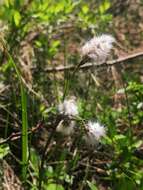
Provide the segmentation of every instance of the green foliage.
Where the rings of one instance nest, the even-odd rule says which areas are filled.
[[[63,185],[53,184],[52,183],[50,184],[45,186],[45,189],[54,190],[63,190],[65,189],[61,186]]]
[[[90,188],[90,190],[98,190],[98,189],[95,185],[95,184],[89,181],[87,181],[88,184]]]
[[[142,107],[143,91],[143,85],[139,83],[135,82],[130,82],[127,88],[127,92],[129,93],[130,97],[130,101],[132,116],[132,121],[133,125],[137,125],[140,124],[141,121],[143,116],[142,108],[143,106]]]
[[[23,182],[25,182],[27,177],[27,171],[28,155],[28,127],[27,110],[27,102],[26,91],[22,80],[21,75],[18,68],[17,68],[16,64],[10,54],[7,51],[9,58],[9,62],[10,60],[11,65],[15,70],[18,80],[20,88],[21,101],[22,117],[22,176]]]
[[[6,129],[8,135],[18,132],[22,137],[18,139],[23,142],[18,144],[19,149],[13,150],[10,145],[0,145],[0,158],[3,159],[10,154],[16,153],[20,151],[20,155],[17,159],[22,159],[22,175],[25,187],[35,190],[38,190],[40,168],[42,155],[46,142],[50,137],[51,131],[55,123],[57,114],[57,106],[62,98],[63,93],[67,83],[71,82],[67,94],[78,96],[78,106],[80,115],[77,119],[77,136],[67,137],[54,133],[46,151],[46,158],[42,172],[42,190],[87,189],[96,190],[106,183],[107,189],[115,189],[119,190],[130,189],[141,189],[143,185],[143,171],[141,170],[143,161],[133,154],[142,144],[143,92],[143,85],[139,82],[135,80],[130,81],[125,89],[127,94],[123,101],[121,110],[115,109],[113,97],[115,93],[113,88],[105,84],[98,86],[92,76],[95,74],[93,70],[77,72],[74,77],[72,72],[65,71],[62,73],[47,73],[47,67],[54,67],[67,64],[74,65],[78,63],[80,55],[77,55],[78,45],[95,34],[111,31],[108,26],[112,20],[112,14],[107,12],[111,5],[111,1],[107,0],[100,1],[70,0],[37,0],[33,1],[17,0],[5,0],[0,7],[0,14],[2,29],[0,36],[0,58],[1,62],[0,71],[1,71],[0,78],[9,91],[0,96],[0,105],[6,105],[5,109],[0,106],[2,120],[6,121],[3,125]],[[91,147],[85,147],[80,137],[84,131],[84,125],[89,120],[98,120],[106,127],[107,135],[101,142],[102,145],[97,148],[95,152],[90,150]],[[33,129],[42,119],[44,124],[41,128],[35,131]],[[105,77],[101,74],[99,78]],[[42,130],[45,132],[40,136]],[[20,171],[17,175],[21,176]],[[100,69],[96,71],[100,73]],[[111,82],[106,80],[106,83]]]
[[[0,148],[0,159],[3,159],[10,151],[9,146],[7,145],[1,145]]]

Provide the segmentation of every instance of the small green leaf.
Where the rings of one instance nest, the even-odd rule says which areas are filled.
[[[87,181],[88,185],[90,188],[90,190],[98,190],[98,189],[93,182]]]
[[[108,1],[106,1],[100,5],[99,10],[101,14],[104,14],[106,10],[108,10],[110,6],[110,2]]]
[[[82,12],[85,14],[87,14],[89,10],[89,9],[85,4],[82,8]]]
[[[50,183],[52,184],[50,184],[47,186],[46,187],[47,190],[49,189],[50,190],[64,190],[63,186],[62,185],[54,184]]]
[[[39,161],[40,159],[36,151],[34,150],[36,149],[31,148],[30,151],[30,160],[32,165],[35,172],[38,172],[39,166]]]
[[[19,26],[21,20],[21,16],[19,12],[18,11],[14,11],[14,15],[13,16],[15,25],[18,26]]]
[[[10,4],[9,0],[5,0],[5,4],[8,8]]]
[[[1,145],[0,148],[0,159],[4,158],[10,151],[9,146],[7,145]]]

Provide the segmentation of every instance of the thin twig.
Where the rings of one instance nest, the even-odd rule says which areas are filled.
[[[92,63],[86,63],[83,65],[80,64],[78,65],[82,65],[78,68],[82,70],[91,68],[92,67],[97,67],[110,66],[115,64],[119,64],[123,62],[131,60],[141,56],[143,56],[143,52],[136,52],[138,53],[134,53],[124,57],[119,58],[114,60],[108,61],[105,63],[99,65]],[[48,72],[62,72],[66,70],[76,70],[74,69],[78,66],[73,65],[67,66],[61,66],[63,65],[56,67],[55,68],[51,67],[46,68],[45,71]],[[80,61],[83,62],[83,61],[84,60]]]
[[[15,132],[17,133],[12,133],[9,137],[0,142],[0,145],[8,143],[16,140],[21,138],[22,134],[21,132]],[[43,126],[41,121],[40,123],[38,123],[36,127],[33,127],[30,131],[29,129],[28,134],[30,134],[34,132]]]

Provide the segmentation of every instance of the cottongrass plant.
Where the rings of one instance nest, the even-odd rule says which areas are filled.
[[[68,136],[73,134],[74,133],[75,125],[76,127],[75,117],[77,117],[79,115],[78,108],[77,104],[75,100],[75,97],[71,97],[70,99],[63,100],[65,101],[63,102],[58,105],[58,113],[59,111],[60,115],[62,115],[64,119],[62,120],[61,121],[58,125],[56,129],[56,131],[62,133],[64,135]]]
[[[75,130],[76,122],[73,120],[64,120],[66,121],[62,120],[58,125],[56,129],[56,131],[60,133],[64,136],[70,136],[74,134]]]
[[[64,100],[64,102],[59,104],[58,106],[58,110],[61,115],[65,116],[65,120],[63,119],[58,125],[56,131],[61,133],[64,135],[68,136],[74,134],[75,130],[76,122],[75,120],[78,115],[79,115],[77,103],[76,104],[75,98],[71,97],[73,98]],[[92,145],[92,146],[96,145],[100,142],[101,138],[105,136],[106,135],[106,131],[104,126],[103,126],[98,122],[93,122],[89,121],[84,127],[85,127],[85,134],[83,134],[84,138],[85,141],[87,145]]]
[[[93,37],[91,40],[86,43],[85,44],[81,49],[82,60],[75,70],[76,71],[79,65],[86,63],[89,60],[94,61],[96,65],[99,65],[105,63],[107,59],[110,54],[113,47],[113,43],[115,43],[115,39],[112,35],[106,34],[101,34],[103,35]],[[73,117],[77,117],[79,114],[77,105],[75,99],[73,97],[69,99],[65,99],[62,103],[58,105],[58,112],[62,115],[69,118],[71,122],[64,122],[64,120],[63,119],[57,127],[57,131],[62,133],[65,135],[69,135],[74,133],[75,126],[76,124],[75,120],[72,120]],[[97,145],[101,138],[102,137],[106,135],[106,131],[104,127],[97,122],[95,123],[89,121],[85,128],[86,128],[87,133],[84,137],[86,143],[90,145]]]
[[[64,100],[64,102],[59,104],[58,106],[58,110],[60,114],[67,116],[70,116],[68,117],[73,116],[78,116],[79,112],[78,114],[78,108],[77,104],[75,100],[75,97],[71,97],[70,99]]]
[[[115,38],[113,36],[106,34],[102,34],[101,36],[97,36],[92,38],[90,41],[86,42],[84,46],[81,49],[81,53],[83,58],[87,57],[94,61],[95,63],[99,65],[99,64],[103,64],[106,60],[110,53],[113,47],[113,43],[115,42]]]
[[[82,60],[76,66],[72,74],[71,80],[75,75],[76,71],[78,70],[81,65],[83,65],[88,62],[94,62],[95,65],[100,65],[106,62],[107,59],[110,54],[111,51],[113,47],[113,43],[117,42],[116,41],[115,39],[112,35],[106,34],[101,34],[103,35],[93,37],[92,39],[85,43],[86,44],[81,47],[81,54]],[[65,84],[66,84],[65,86],[63,98],[64,100],[69,90],[70,82],[69,82],[70,80],[68,79]]]
[[[86,145],[92,148],[93,147],[97,147],[101,139],[101,138],[106,136],[106,132],[105,127],[101,125],[97,122],[93,122],[89,121],[88,123],[84,125],[84,132],[82,135],[82,131],[77,130],[76,125],[76,119],[80,117],[79,116],[78,108],[75,97],[72,97],[68,99],[65,99],[69,86],[67,82],[67,84],[64,93],[64,101],[57,106],[57,108],[58,112],[61,117],[61,120],[53,131],[54,134],[55,130],[65,136],[70,136],[74,135],[78,131],[79,131],[79,137],[80,137],[85,141]],[[106,34],[101,34],[103,35],[95,37],[89,41],[82,47],[81,52],[83,59],[76,68],[73,73],[73,77],[79,66],[85,63],[89,60],[93,60],[95,63],[99,65],[104,63],[109,55],[113,47],[113,43],[115,42],[115,38],[110,35]],[[41,190],[43,178],[42,179],[42,175],[44,164],[44,163],[46,156],[46,151],[49,144],[52,138],[52,132],[45,146],[45,150],[42,157],[41,166],[39,170],[39,190]]]
[[[86,134],[84,135],[84,139],[87,145],[90,146],[97,146],[99,143],[101,139],[101,138],[106,136],[106,130],[104,126],[103,126],[98,122],[93,122],[89,121],[87,124],[86,126],[85,124]]]

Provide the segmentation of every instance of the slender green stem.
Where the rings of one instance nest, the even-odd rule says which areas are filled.
[[[19,81],[20,87],[21,99],[22,115],[22,178],[24,183],[26,181],[27,173],[28,154],[28,127],[27,110],[27,100],[26,91],[24,87],[24,84],[23,84],[20,72],[17,67],[12,57],[7,50],[7,49],[4,42],[2,41],[1,41],[5,50],[5,52],[7,55],[9,59],[9,61],[11,65],[15,70]]]
[[[22,113],[22,175],[23,181],[26,181],[27,171],[28,155],[28,129],[27,114],[27,98],[25,90],[22,84],[21,86],[21,97]]]

